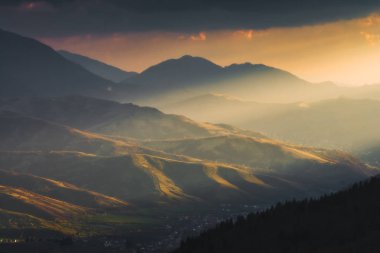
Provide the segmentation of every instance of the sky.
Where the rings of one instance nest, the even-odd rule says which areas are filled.
[[[380,83],[380,0],[288,0],[237,0],[233,1],[225,0],[107,0],[57,0],[41,1],[1,0],[0,5],[0,28],[33,37],[57,49],[63,49],[91,57],[130,71],[141,71],[152,65],[169,58],[177,58],[186,54],[204,57],[222,66],[242,62],[262,63],[289,71],[312,82],[332,81],[344,85],[356,85]]]

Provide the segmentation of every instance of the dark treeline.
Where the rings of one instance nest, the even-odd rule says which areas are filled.
[[[220,224],[215,228],[205,232],[196,238],[190,238],[183,242],[180,247],[175,253],[209,253],[216,252],[221,253],[225,252],[290,253],[349,253],[353,252],[368,253],[379,252],[380,246],[380,178],[375,177],[367,181],[355,184],[349,189],[313,200],[291,201],[279,204],[263,212],[249,215],[245,218],[240,216],[235,222],[229,220]]]

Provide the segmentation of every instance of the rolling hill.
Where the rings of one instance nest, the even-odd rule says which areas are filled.
[[[266,205],[284,199],[319,195],[326,192],[335,191],[355,181],[367,178],[371,171],[362,166],[358,167],[342,163],[328,164],[311,161],[305,161],[303,169],[295,168],[294,173],[286,172],[256,171],[244,166],[188,158],[186,162],[181,159],[172,159],[143,154],[139,154],[109,157],[99,156],[75,152],[33,152],[0,152],[0,163],[16,172],[27,173],[56,180],[68,182],[84,188],[123,200],[138,206],[156,205],[170,209],[183,205],[196,207],[200,205],[204,208],[215,208],[224,202],[236,207],[245,204]],[[291,171],[291,166],[286,169]]]
[[[2,123],[0,127],[0,136],[2,140],[0,146],[0,150],[5,151],[52,151],[56,150],[65,151],[75,151],[88,153],[108,155],[125,154],[131,152],[137,152],[141,150],[137,145],[120,140],[108,138],[104,136],[83,131],[70,127],[61,125],[40,119],[21,115],[13,112],[6,112],[0,112],[0,120]]]
[[[171,113],[184,115],[196,120],[202,121],[206,121],[214,123],[218,123],[222,122],[228,124],[239,125],[244,124],[247,119],[251,120],[274,114],[280,113],[289,109],[289,108],[293,108],[293,104],[267,103],[261,103],[230,96],[223,94],[208,93],[192,97],[172,103],[165,104],[158,106],[159,109],[167,113]]]
[[[262,173],[282,178],[290,182],[294,182],[303,187],[318,188],[327,188],[335,183],[340,184],[335,180],[339,180],[343,184],[354,181],[360,173],[364,177],[375,174],[358,160],[347,153],[331,150],[297,146],[280,142],[263,137],[250,137],[239,135],[228,135],[203,138],[180,140],[144,142],[144,145],[170,153],[189,156],[205,160],[213,161],[231,164],[238,164],[249,167],[253,171],[257,173]]]
[[[230,133],[243,133],[247,135],[257,135],[257,133],[242,130],[226,125],[217,125],[197,122],[183,116],[175,115],[165,114],[154,108],[148,107],[142,107],[132,104],[123,104],[116,102],[88,97],[80,96],[70,96],[66,97],[42,98],[20,98],[0,99],[0,110],[4,110],[11,111],[30,116],[43,119],[83,130],[104,134],[129,138],[144,139],[162,139],[169,138],[202,137]]]
[[[379,168],[380,168],[380,142],[378,142],[367,146],[364,148],[362,148],[355,150],[356,155],[364,161],[365,161]]]
[[[49,198],[58,200],[91,209],[99,209],[121,207],[127,207],[129,204],[120,200],[94,192],[82,189],[71,184],[27,174],[21,174],[4,170],[0,170],[0,184],[4,189],[7,187],[15,189],[19,189],[48,197]]]
[[[251,187],[261,189],[265,184],[259,179],[255,177],[249,169],[236,165],[226,165],[222,163],[207,162],[189,157],[174,155],[142,147],[135,143],[131,143],[122,139],[114,139],[64,126],[54,123],[9,112],[4,112],[0,117],[2,123],[1,132],[3,141],[0,149],[2,158],[1,165],[12,170],[61,181],[72,183],[93,191],[97,191],[134,202],[147,203],[157,203],[161,201],[172,201],[197,202],[213,199],[205,192],[224,192],[220,197],[226,201],[235,201],[252,198],[242,192],[249,191]],[[201,184],[203,188],[194,187]],[[248,187],[246,190],[239,189]],[[5,181],[10,181],[8,177]]]
[[[126,79],[138,73],[134,72],[128,72],[120,69],[116,67],[112,66],[91,58],[81,55],[66,51],[61,50],[57,52],[68,60],[78,64],[85,68],[87,70],[94,74],[103,78],[117,83]]]
[[[0,235],[12,235],[24,233],[37,236],[45,233],[45,236],[54,236],[73,235],[80,231],[84,231],[79,224],[75,224],[74,219],[82,219],[87,216],[99,212],[127,209],[129,205],[127,202],[95,192],[82,189],[71,184],[27,174],[22,174],[4,170],[0,170],[0,202],[1,206],[0,211]]]
[[[82,97],[63,97],[59,98],[39,98],[1,99],[0,108],[17,111],[18,113],[6,111],[0,114],[2,139],[0,161],[5,167],[20,172],[71,183],[80,187],[131,202],[156,204],[162,202],[178,201],[185,203],[196,203],[205,202],[213,204],[230,201],[234,203],[251,202],[266,202],[294,196],[312,195],[336,190],[345,185],[372,175],[373,171],[349,155],[336,151],[296,146],[272,140],[258,133],[240,130],[230,126],[199,123],[183,117],[164,114],[155,109],[97,99]],[[138,138],[133,142],[119,137],[108,137],[99,133],[117,136]],[[97,130],[96,134],[70,126]],[[104,125],[115,126],[109,131],[105,131]],[[136,120],[150,123],[136,124]],[[146,136],[134,134],[138,130]]]
[[[347,154],[334,151],[295,146],[271,140],[261,135],[251,137],[244,135],[227,135],[202,138],[159,141],[146,141],[141,144],[120,139],[115,139],[30,117],[4,111],[0,118],[3,123],[1,128],[2,138],[0,163],[5,169],[70,183],[89,190],[118,198],[133,203],[148,204],[169,203],[174,201],[186,204],[208,203],[212,206],[222,203],[229,202],[236,204],[243,203],[265,203],[295,196],[313,195],[338,189],[354,181],[368,177],[375,172]]]
[[[301,102],[285,104],[273,104],[248,101],[228,97],[224,95],[206,94],[161,107],[163,111],[171,113],[181,113],[197,120],[203,120],[207,119],[211,122],[223,122],[247,129],[258,131],[273,138],[304,145],[346,150],[367,159],[371,153],[371,149],[376,149],[380,142],[378,134],[378,126],[380,122],[374,115],[380,111],[380,101],[371,99],[357,99],[346,97],[342,97],[314,102]]]
[[[0,235],[15,238],[34,236],[41,238],[61,238],[66,235],[83,236],[137,236],[151,236],[155,240],[169,231],[176,232],[184,227],[195,229],[184,217],[194,215],[195,222],[209,222],[210,216],[213,220],[264,207],[285,199],[310,197],[338,190],[356,181],[367,178],[377,172],[349,155],[338,151],[291,145],[270,139],[261,134],[221,124],[200,123],[182,116],[164,114],[156,109],[80,96],[45,98],[0,98],[0,136],[2,140],[0,147],[0,216]]]
[[[264,116],[258,119],[251,119],[247,118],[240,126],[262,132],[276,139],[281,139],[304,145],[308,145],[342,149],[357,152],[379,142],[378,129],[380,122],[378,117],[373,116],[380,112],[380,102],[376,100],[363,99],[338,98],[311,103],[304,103],[296,104],[281,113]]]

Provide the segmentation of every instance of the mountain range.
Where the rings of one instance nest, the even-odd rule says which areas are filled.
[[[32,95],[38,96],[77,95],[92,96],[117,100],[123,102],[135,102],[146,105],[161,106],[209,93],[217,93],[240,97],[245,100],[270,103],[285,103],[301,101],[314,101],[344,95],[357,98],[380,98],[380,89],[378,85],[365,86],[359,89],[339,87],[332,83],[327,82],[317,84],[311,83],[283,70],[261,64],[253,64],[249,63],[235,64],[223,67],[203,58],[186,55],[176,59],[170,59],[150,67],[141,73],[125,72],[101,62],[82,56],[63,51],[57,52],[36,40],[18,35],[4,30],[0,30],[0,52],[2,64],[0,69],[1,87],[1,97]],[[127,78],[123,81],[116,83],[111,80],[119,81],[123,76]]]
[[[207,120],[211,122],[222,122],[235,125],[242,128],[261,132],[270,137],[303,145],[342,149],[353,153],[368,160],[370,149],[376,149],[379,145],[378,129],[379,121],[374,115],[380,110],[380,101],[373,99],[356,99],[348,97],[341,97],[313,102],[300,102],[283,104],[279,103],[260,103],[227,96],[219,94],[206,94],[163,106],[162,110],[172,113],[181,113],[197,120]],[[367,156],[361,155],[368,152]],[[372,159],[376,156],[372,155]]]
[[[0,110],[7,111],[11,111],[81,129],[102,134],[117,136],[125,138],[150,139],[178,138],[193,137],[204,137],[217,134],[238,133],[243,133],[249,135],[257,135],[257,133],[242,130],[229,126],[198,122],[179,115],[166,114],[152,107],[143,107],[128,103],[122,103],[94,98],[81,96],[68,96],[64,97],[30,97],[8,98],[0,99]]]
[[[235,215],[260,210],[279,201],[293,198],[298,199],[334,192],[378,173],[380,139],[377,135],[378,120],[374,116],[380,108],[379,100],[366,98],[369,91],[376,99],[377,87],[343,88],[330,83],[313,84],[285,71],[260,64],[235,64],[223,67],[201,57],[186,56],[162,62],[140,73],[127,73],[91,59],[65,52],[57,52],[36,40],[0,30],[0,193],[0,238],[32,238],[55,240],[66,236],[93,238],[128,236],[128,240],[142,248],[141,241],[170,239],[171,246],[190,233]],[[356,158],[346,151],[353,152],[365,161]],[[342,94],[350,95],[345,98],[335,98]],[[142,106],[131,102],[150,105]]]
[[[340,90],[339,88],[332,84],[325,83],[321,84],[313,84],[301,79],[290,73],[282,70],[261,64],[253,64],[249,63],[239,64],[233,64],[229,66],[222,67],[204,58],[186,55],[177,59],[171,59],[160,63],[149,68],[144,71],[125,80],[123,83],[128,91],[127,98],[140,103],[159,105],[175,101],[173,97],[178,100],[187,98],[209,92],[229,94],[230,95],[253,99],[259,101],[274,101],[285,102],[297,100],[305,96],[310,99],[314,99],[326,96],[331,96]]]
[[[2,143],[0,147],[0,163],[3,170],[26,174],[70,184],[82,189],[142,208],[153,205],[155,208],[172,210],[173,202],[186,206],[201,206],[214,209],[222,203],[229,203],[234,206],[249,203],[266,205],[282,199],[294,197],[314,196],[325,192],[334,191],[357,180],[364,179],[376,172],[348,154],[331,150],[317,149],[291,145],[272,140],[258,133],[241,130],[230,126],[196,123],[186,118],[162,113],[158,110],[98,99],[74,96],[57,98],[24,98],[2,99],[0,108],[4,111],[0,114]],[[99,127],[99,119],[107,125],[116,122],[124,122],[128,126],[137,120],[140,131],[150,135],[144,136],[119,131],[119,127]],[[141,119],[149,120],[151,110],[160,117],[149,124],[142,124]],[[182,124],[186,132],[175,132],[174,127]],[[151,123],[157,130],[151,132]],[[69,108],[76,108],[75,114]],[[27,215],[34,215],[26,210]],[[142,213],[137,210],[134,215]],[[96,133],[88,132],[95,129]]]

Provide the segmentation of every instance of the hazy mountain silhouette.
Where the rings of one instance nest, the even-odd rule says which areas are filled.
[[[135,84],[156,90],[164,89],[169,89],[185,87],[189,86],[212,79],[221,74],[223,68],[201,57],[194,57],[186,55],[178,59],[170,59],[150,67],[141,73],[127,79],[126,82]]]
[[[175,253],[209,253],[256,252],[260,253],[295,252],[325,253],[358,252],[371,253],[376,251],[380,245],[378,238],[380,221],[379,217],[380,207],[378,199],[380,192],[380,179],[376,177],[367,182],[359,183],[346,190],[314,200],[292,201],[279,204],[265,211],[255,214],[250,214],[246,218],[240,217],[234,222],[230,220],[222,223],[215,228],[203,233],[199,237],[187,239]]]
[[[2,96],[44,95],[64,95],[73,94],[88,95],[105,98],[143,102],[156,105],[171,102],[190,96],[213,92],[229,94],[259,101],[268,101],[287,102],[301,99],[314,99],[332,97],[342,90],[332,84],[311,84],[285,71],[260,64],[235,64],[226,67],[222,67],[200,57],[184,56],[178,59],[171,59],[151,67],[139,74],[133,75],[125,80],[122,84],[117,84],[93,74],[83,67],[66,59],[49,47],[33,39],[28,38],[6,31],[0,30],[0,50],[1,62],[0,73],[1,83],[0,90]],[[100,67],[91,70],[97,70],[99,75]],[[85,67],[89,68],[87,62]]]
[[[89,71],[105,79],[110,80],[114,82],[120,82],[138,73],[134,72],[128,72],[97,60],[93,59],[89,57],[63,50],[58,51],[58,53],[67,59],[71,61],[80,65]]]
[[[270,137],[304,145],[341,149],[368,157],[364,153],[371,153],[371,149],[379,146],[378,126],[380,122],[378,118],[373,116],[380,111],[380,101],[371,99],[357,99],[346,97],[310,102],[301,102],[284,104],[278,103],[261,103],[233,98],[224,95],[206,94],[160,107],[164,112],[182,114],[198,120],[207,120],[211,122],[223,122],[247,129],[258,131]]]
[[[274,138],[281,139],[304,145],[308,145],[343,149],[357,152],[356,151],[380,142],[380,138],[378,134],[378,127],[380,124],[380,118],[373,116],[380,113],[380,102],[376,100],[362,99],[339,98],[310,103],[299,103],[291,105],[281,113],[265,115],[258,119],[250,119],[248,115],[244,123],[239,124],[239,126],[260,131]]]
[[[363,160],[379,168],[380,168],[380,141],[376,141],[369,144],[359,147],[358,148],[354,150],[355,155],[359,157]]]
[[[158,107],[164,112],[184,115],[196,120],[212,122],[214,123],[219,122],[223,122],[227,124],[239,125],[243,123],[248,119],[252,120],[255,119],[284,111],[293,106],[292,104],[267,103],[263,103],[241,99],[237,97],[230,96],[223,94],[208,93],[192,97],[172,103],[164,104]]]
[[[249,63],[239,64],[233,64],[226,67],[222,67],[204,58],[186,55],[180,58],[167,60],[151,67],[139,74],[125,80],[124,82],[129,92],[128,98],[138,101],[140,100],[155,104],[159,104],[171,102],[176,99],[184,98],[205,93],[222,93],[242,97],[246,99],[256,98],[256,100],[288,101],[298,100],[301,96],[314,97],[329,94],[334,92],[337,87],[332,84],[312,84],[295,76],[288,72],[261,64],[253,64]],[[312,95],[307,93],[311,91],[315,91]]]
[[[51,48],[33,39],[24,37],[4,30],[0,30],[0,92],[1,96],[47,95],[79,94],[107,97],[112,95],[112,90],[116,86],[110,81],[106,80],[91,73],[79,65],[67,60]]]

